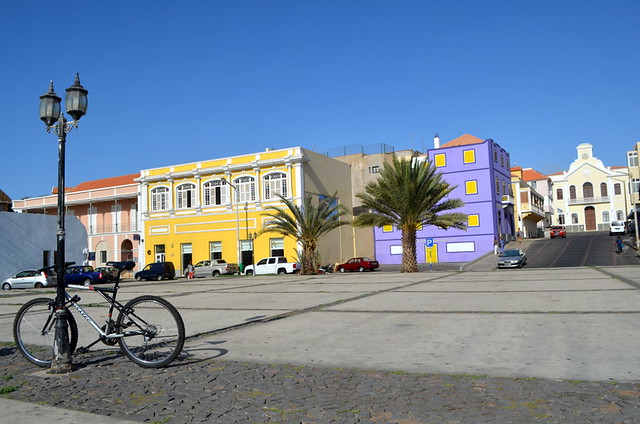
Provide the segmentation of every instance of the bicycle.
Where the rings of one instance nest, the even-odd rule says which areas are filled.
[[[121,272],[131,270],[136,264],[132,261],[106,263],[118,269],[116,282],[113,287],[104,287],[77,285],[68,285],[69,288],[94,291],[103,297],[109,304],[106,324],[101,327],[78,303],[82,299],[77,295],[72,296],[65,290],[66,303],[55,306],[55,299],[45,298],[32,299],[20,308],[14,320],[13,327],[14,339],[18,349],[29,362],[41,367],[50,367],[53,357],[53,343],[55,336],[55,311],[70,305],[94,328],[99,335],[98,339],[87,346],[78,350],[87,350],[99,342],[112,346],[119,344],[121,350],[131,361],[145,368],[159,368],[167,365],[179,355],[183,347],[185,339],[185,332],[183,320],[176,308],[165,299],[150,295],[139,296],[123,305],[115,299],[119,288]],[[68,312],[67,317],[70,350],[72,354],[76,349],[78,338],[78,326],[72,314]],[[114,310],[120,312],[116,320],[112,319]]]

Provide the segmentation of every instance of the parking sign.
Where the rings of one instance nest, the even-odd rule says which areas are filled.
[[[425,242],[426,246],[427,247],[429,248],[434,246],[434,239],[432,238],[427,238]]]

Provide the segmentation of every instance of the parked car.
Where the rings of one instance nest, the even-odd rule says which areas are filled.
[[[567,234],[566,229],[564,226],[552,226],[550,229],[550,238],[561,237],[565,239]]]
[[[239,272],[238,264],[234,263],[228,263],[221,259],[213,259],[198,262],[195,266],[194,277],[198,278],[203,277],[211,277],[209,276],[217,277],[221,275],[234,274]]]
[[[610,235],[624,235],[626,231],[625,230],[625,222],[623,221],[611,221],[610,224]]]
[[[103,274],[107,282],[116,282],[118,273],[118,271],[116,268],[109,266],[105,266],[107,267],[98,267],[95,271]]]
[[[175,279],[175,268],[173,262],[155,262],[147,265],[139,272],[135,273],[134,277],[137,281],[146,280],[158,280],[167,279],[171,280]]]
[[[48,275],[45,271],[29,269],[22,271],[11,277],[4,280],[1,286],[3,291],[8,291],[13,289],[26,288],[41,288],[53,285],[53,283]]]
[[[336,266],[336,270],[339,272],[352,271],[357,271],[361,272],[368,271],[373,271],[379,267],[378,261],[373,260],[367,257],[355,257],[357,258],[352,258],[345,262]]]
[[[253,275],[255,271],[255,275],[272,274],[290,274],[300,272],[300,265],[297,263],[289,263],[285,257],[269,257],[261,259],[257,264],[245,266],[244,273],[246,275]]]
[[[66,268],[66,273],[64,278],[65,284],[83,284],[86,286],[107,282],[107,277],[100,272],[95,271],[92,266],[84,265],[74,265]]]
[[[527,259],[526,253],[520,249],[514,249],[510,250],[506,250],[500,253],[498,263],[498,268],[520,268],[526,265]]]

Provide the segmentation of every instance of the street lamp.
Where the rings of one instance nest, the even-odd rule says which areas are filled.
[[[55,335],[53,349],[53,355],[50,373],[60,373],[69,372],[73,369],[70,346],[67,321],[69,312],[66,308],[59,308],[65,301],[65,198],[65,152],[66,134],[76,127],[81,117],[87,113],[87,98],[88,92],[80,83],[79,74],[76,74],[75,82],[72,86],[66,89],[65,107],[67,112],[74,120],[69,122],[61,111],[61,98],[54,92],[53,81],[51,81],[48,92],[41,96],[39,110],[41,120],[45,123],[47,132],[54,131],[58,137],[58,224],[56,233],[57,237],[57,278],[56,301],[55,326]]]
[[[224,178],[222,178],[222,184],[230,185],[235,191],[235,195],[234,195],[236,207],[236,230],[237,252],[237,262],[239,266],[241,262],[240,246],[239,223],[239,211],[238,202],[239,192],[237,186],[232,184]]]
[[[248,234],[248,239],[250,240],[251,244],[251,261],[254,269],[253,276],[255,277],[257,273],[257,269],[255,265],[254,256],[254,242],[257,238],[259,233],[255,232],[253,234],[249,233]]]

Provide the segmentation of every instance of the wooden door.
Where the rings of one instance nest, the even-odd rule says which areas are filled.
[[[596,223],[595,208],[590,206],[591,207],[586,207],[584,212],[585,222],[585,229],[588,231],[592,231],[596,230]]]

